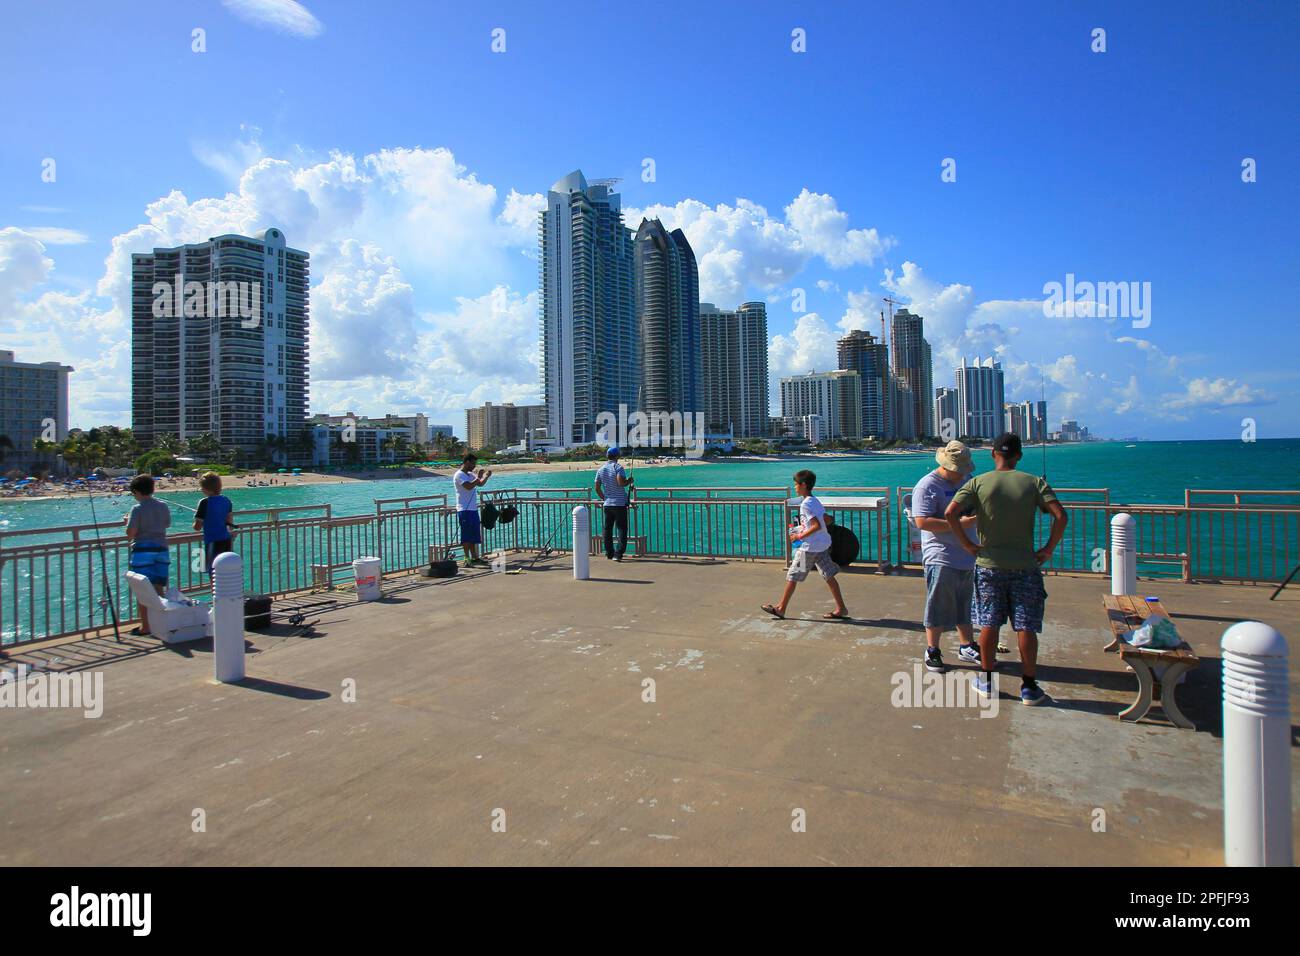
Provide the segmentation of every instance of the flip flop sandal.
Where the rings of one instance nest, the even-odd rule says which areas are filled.
[[[847,614],[838,614],[831,612],[829,612],[822,615],[823,620],[847,620],[851,617]]]
[[[773,605],[765,604],[760,609],[778,619],[784,619],[784,615],[777,611]]]

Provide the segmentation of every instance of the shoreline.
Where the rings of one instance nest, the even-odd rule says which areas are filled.
[[[236,476],[222,476],[222,491],[234,489],[344,484],[356,482],[415,480],[433,478],[451,479],[455,469],[412,466],[404,468],[375,468],[345,473],[302,472],[297,476],[277,472],[255,471]],[[129,495],[126,485],[110,479],[72,490],[58,484],[38,489],[38,493],[0,496],[0,506],[12,502],[32,502],[66,500],[86,497],[92,492],[98,497]],[[505,462],[494,465],[482,465],[499,474],[520,473],[594,472],[605,459],[587,461],[541,462]],[[200,493],[198,477],[155,478],[156,493]],[[634,467],[650,468],[705,465],[710,463],[702,459],[652,463],[658,461],[637,459]]]

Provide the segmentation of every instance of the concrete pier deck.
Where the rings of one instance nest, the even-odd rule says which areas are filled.
[[[854,568],[841,577],[853,622],[822,622],[829,595],[815,575],[798,589],[787,621],[772,620],[757,607],[779,597],[784,571],[774,562],[651,559],[592,563],[593,581],[575,582],[562,555],[520,575],[477,572],[446,581],[395,578],[382,602],[318,604],[314,637],[279,623],[271,634],[249,634],[248,679],[241,685],[213,684],[210,644],[167,649],[151,640],[96,640],[25,649],[0,664],[42,661],[52,669],[92,666],[104,674],[105,708],[98,720],[71,710],[0,710],[0,864],[284,864],[1218,865],[1222,860],[1219,636],[1243,617],[1267,621],[1295,641],[1300,632],[1300,586],[1269,603],[1267,587],[1140,583],[1144,593],[1158,593],[1204,661],[1178,693],[1194,733],[1157,719],[1133,725],[1115,719],[1137,684],[1106,644],[1101,576],[1051,576],[1039,676],[1055,705],[1022,707],[1015,649],[1006,659],[998,714],[982,718],[974,707],[895,707],[892,674],[915,675],[925,638],[918,624],[924,585],[915,573],[884,577]],[[1292,704],[1300,699],[1298,654],[1292,657]],[[1300,796],[1300,758],[1293,749],[1293,781]],[[946,657],[956,670],[955,637],[947,636]],[[654,702],[643,701],[646,678],[654,680]]]

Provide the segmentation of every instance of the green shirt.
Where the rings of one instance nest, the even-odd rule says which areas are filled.
[[[952,498],[964,515],[973,512],[977,515],[981,550],[976,563],[979,567],[1002,569],[1031,569],[1039,567],[1035,557],[1034,538],[1036,515],[1039,510],[1048,511],[1047,504],[1058,501],[1056,495],[1044,479],[1019,471],[995,471],[980,473],[965,483]]]

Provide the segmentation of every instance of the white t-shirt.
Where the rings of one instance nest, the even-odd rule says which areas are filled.
[[[457,511],[477,511],[477,487],[465,487],[477,480],[476,475],[461,469],[454,474],[453,479],[457,494]]]
[[[827,528],[825,512],[823,505],[815,496],[808,496],[801,501],[800,508],[801,530],[807,530],[813,518],[818,519],[820,526],[819,530],[801,540],[801,546],[811,553],[815,553],[827,550],[831,547],[831,537]]]

